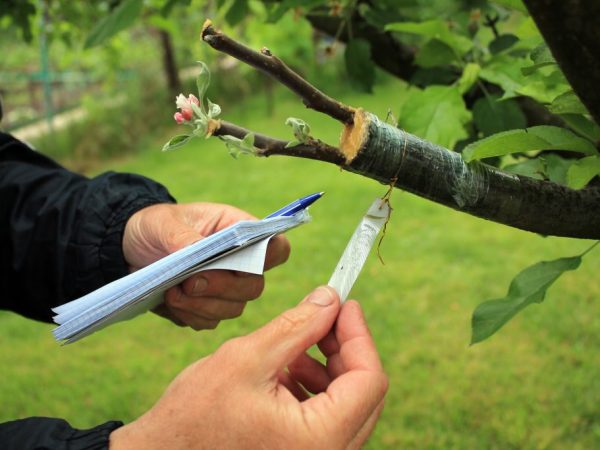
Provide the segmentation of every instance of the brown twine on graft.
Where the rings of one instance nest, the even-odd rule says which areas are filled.
[[[386,235],[387,226],[390,221],[393,209],[391,205],[391,196],[395,186],[398,180],[399,174],[404,161],[407,149],[407,134],[405,130],[401,129],[404,135],[404,143],[400,161],[398,168],[395,175],[391,179],[389,183],[387,191],[381,199],[381,203],[379,209],[381,209],[385,203],[388,207],[388,214],[382,230],[380,238],[377,247],[377,255],[382,264],[385,265],[385,263],[381,253],[381,247],[383,240]]]

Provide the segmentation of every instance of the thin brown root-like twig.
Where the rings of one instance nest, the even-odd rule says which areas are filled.
[[[393,209],[390,201],[391,197],[397,178],[393,178],[390,182],[388,189],[384,196],[381,199],[381,204],[380,209],[386,203],[388,207],[388,214],[382,230],[381,235],[378,242],[377,249],[377,254],[378,258],[383,265],[385,265],[385,263],[381,253],[381,249],[382,243],[386,235],[387,226],[390,221]]]
[[[309,83],[264,47],[259,53],[253,50],[227,36],[213,27],[211,21],[207,20],[202,28],[201,38],[212,47],[217,50],[227,54],[267,74],[286,86],[295,93],[300,96],[307,107],[323,113],[345,124],[352,124],[354,117],[354,109],[328,96]]]
[[[334,147],[314,138],[310,138],[307,143],[288,147],[288,141],[278,139],[252,131],[229,122],[224,121],[220,121],[211,135],[216,136],[230,135],[242,139],[249,133],[254,133],[254,146],[258,149],[257,156],[267,157],[274,155],[282,155],[299,157],[329,162],[337,165],[341,165],[345,163],[345,157],[338,148]]]

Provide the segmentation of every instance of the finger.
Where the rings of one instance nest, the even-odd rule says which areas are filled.
[[[164,308],[160,308],[160,314],[179,324],[183,323],[185,325],[189,326],[195,330],[208,329],[213,329],[217,327],[219,323],[219,318],[206,317],[195,311],[190,311],[179,305],[185,305],[185,297],[180,287],[178,286],[174,286],[165,292],[165,297]]]
[[[231,301],[218,298],[208,297],[192,297],[185,295],[179,288],[178,290],[171,288],[165,295],[165,304],[170,307],[209,319],[221,320],[230,319],[238,317],[243,313],[246,303],[244,302]]]
[[[183,292],[188,296],[197,296],[216,297],[228,300],[244,302],[258,298],[261,294],[264,288],[264,277],[260,275],[247,274],[243,276],[238,275],[231,271],[223,270],[208,270],[185,280],[182,284]]]
[[[176,319],[184,323],[196,331],[205,330],[210,330],[215,329],[219,325],[220,321],[215,319],[210,319],[182,310],[175,308],[170,308],[171,315]]]
[[[335,331],[337,340],[340,346],[339,352],[342,359],[342,363],[346,370],[364,369],[365,370],[382,370],[382,365],[373,340],[360,306],[356,301],[351,300],[346,302],[340,312],[336,325]]]
[[[326,368],[323,364],[306,353],[301,353],[288,367],[291,377],[303,386],[307,390],[313,394],[317,394],[326,390],[332,380],[328,373]]]
[[[253,348],[255,359],[263,361],[259,374],[271,377],[281,369],[286,366],[312,345],[321,339],[328,331],[334,322],[340,307],[338,294],[330,287],[322,286],[313,291],[296,307],[285,312],[266,325],[245,338],[250,341]]]
[[[278,377],[279,382],[299,401],[303,401],[309,398],[309,396],[305,390],[292,378],[288,372],[283,370],[279,372]]]
[[[177,326],[184,327],[188,325],[186,323],[173,316],[173,314],[170,310],[165,303],[162,303],[156,307],[151,311],[158,315],[169,320]]]
[[[324,416],[336,417],[332,424],[338,432],[351,438],[355,436],[368,420],[384,397],[388,384],[387,378],[383,371],[379,358],[359,305],[355,302],[350,301],[345,304],[341,310],[337,321],[336,336],[340,346],[339,355],[339,363],[343,366],[344,372],[331,382],[325,393],[316,396],[303,403],[301,407],[318,412],[315,417]]]
[[[343,361],[341,355],[337,353],[328,358],[326,364],[327,371],[330,377],[334,379],[340,376],[348,370],[344,366]]]
[[[368,438],[372,433],[384,407],[385,400],[382,400],[360,430],[358,432],[347,447],[349,449],[361,449]]]
[[[334,354],[339,352],[340,346],[335,335],[335,324],[333,329],[317,344],[320,350],[325,357],[329,357]]]
[[[283,235],[277,235],[270,240],[268,245],[266,254],[264,267],[264,271],[270,270],[270,269],[287,261],[289,257],[291,248],[288,239]]]
[[[309,420],[321,421],[323,417],[330,417],[331,434],[343,437],[349,442],[354,438],[365,425],[384,397],[388,386],[387,376],[381,371],[354,370],[345,373],[333,380],[325,392],[308,399],[300,405],[304,411],[304,415]]]

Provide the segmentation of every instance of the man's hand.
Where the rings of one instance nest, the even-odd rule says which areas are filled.
[[[132,271],[136,270],[241,220],[256,219],[248,213],[227,205],[208,203],[194,203],[179,205],[161,204],[148,207],[137,212],[127,222],[123,239],[123,250],[124,256]],[[171,288],[165,293],[165,302],[154,311],[179,325],[190,326],[196,330],[216,328],[220,320],[237,317],[242,313],[247,301],[258,298],[264,287],[264,276],[221,270],[213,270],[199,273],[189,278],[179,285]],[[290,251],[289,243],[284,236],[280,235],[273,238],[269,243],[265,264],[265,271],[286,261]]]
[[[344,304],[340,311],[339,299],[333,288],[321,287],[314,291],[295,308],[287,311],[262,328],[247,336],[228,341],[213,354],[189,366],[173,381],[157,404],[139,419],[111,433],[111,450],[128,448],[161,449],[333,449],[360,448],[372,431],[382,409],[388,382],[358,303],[351,301]],[[328,362],[324,365],[307,354],[306,350],[316,342]]]

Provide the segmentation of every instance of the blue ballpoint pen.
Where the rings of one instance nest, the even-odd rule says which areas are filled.
[[[301,198],[272,213],[264,218],[270,218],[282,216],[290,216],[306,208],[320,198],[325,192],[319,192]]]

